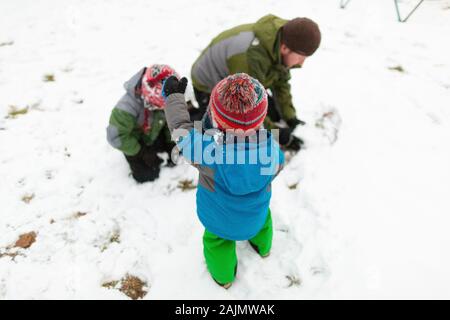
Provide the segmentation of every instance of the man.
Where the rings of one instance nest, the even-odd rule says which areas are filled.
[[[311,56],[319,47],[321,39],[321,34],[317,24],[308,18],[298,18],[288,21],[272,15],[267,15],[255,23],[242,25],[236,27],[219,34],[201,54],[192,67],[191,74],[195,95],[200,108],[195,113],[191,111],[191,119],[200,120],[209,102],[211,91],[218,82],[231,74],[240,73],[246,73],[260,81],[266,89],[270,89],[269,106],[268,114],[264,123],[267,129],[280,129],[280,144],[286,148],[298,151],[301,147],[302,140],[291,134],[298,124],[305,124],[296,117],[295,107],[293,106],[289,83],[290,75],[290,69],[301,67],[307,57]]]

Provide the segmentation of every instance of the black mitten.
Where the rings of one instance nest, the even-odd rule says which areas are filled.
[[[163,90],[163,96],[166,100],[167,99],[169,95],[175,93],[179,93],[184,94],[187,86],[188,80],[184,77],[180,80],[179,80],[174,76],[172,76],[167,79],[164,82],[162,92]]]
[[[291,130],[293,131],[297,126],[298,125],[305,125],[305,122],[295,117],[293,118],[286,121],[286,122]]]
[[[284,146],[285,145],[289,144],[292,137],[290,128],[280,128],[279,131],[279,144]]]
[[[292,139],[290,143],[286,146],[287,149],[295,151],[299,151],[304,143],[303,140],[293,135],[292,134]]]

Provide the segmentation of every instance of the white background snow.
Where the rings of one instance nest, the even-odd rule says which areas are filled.
[[[156,1],[132,0],[110,1],[0,0],[0,254],[8,252],[21,234],[36,231],[36,242],[28,249],[16,249],[17,257],[0,257],[0,299],[129,299],[118,290],[103,288],[102,284],[132,274],[148,282],[146,299],[223,299],[450,298],[450,0],[426,0],[405,24],[397,22],[393,0],[352,0],[345,10],[339,9],[339,0]],[[295,132],[307,142],[307,148],[294,156],[273,185],[272,211],[275,231],[271,257],[260,259],[245,242],[238,243],[239,271],[234,285],[227,291],[213,283],[203,261],[201,237],[203,229],[196,216],[195,190],[183,191],[176,187],[180,180],[197,179],[197,171],[187,165],[163,169],[159,181],[137,185],[129,176],[129,169],[122,154],[107,145],[105,131],[112,108],[123,93],[122,83],[143,66],[166,62],[187,77],[194,59],[216,34],[235,25],[253,22],[269,12],[288,19],[303,15],[318,21],[323,35],[322,46],[301,70],[292,71],[292,92],[299,117],[308,123]],[[10,106],[29,107],[28,112],[15,118],[8,117]],[[403,16],[417,1],[400,1]],[[55,82],[43,82],[44,74],[54,74]],[[34,194],[34,198],[27,204],[21,198]],[[391,69],[401,65],[404,72]],[[87,215],[75,218],[77,211]]]

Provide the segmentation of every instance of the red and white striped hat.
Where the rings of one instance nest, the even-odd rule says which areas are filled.
[[[224,130],[230,129],[255,130],[261,127],[267,113],[268,103],[267,94],[265,89],[259,81],[244,73],[239,73],[229,76],[218,83],[212,91],[209,106],[209,110],[211,118],[217,125],[219,129]]]
[[[155,109],[163,109],[165,106],[165,101],[162,95],[162,84],[165,79],[173,75],[174,75],[178,78],[178,74],[170,66],[162,64],[154,64],[147,68],[144,74],[142,79],[141,90],[141,96],[144,102],[146,108]]]

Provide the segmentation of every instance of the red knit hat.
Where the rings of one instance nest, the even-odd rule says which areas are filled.
[[[218,83],[212,91],[209,106],[209,110],[212,120],[216,122],[219,129],[223,130],[230,129],[241,129],[245,131],[252,129],[256,130],[261,126],[267,113],[268,102],[266,90],[261,83],[257,80],[244,73],[238,73],[229,76]]]
[[[154,64],[146,69],[142,79],[141,92],[141,96],[144,102],[146,108],[155,109],[161,109],[165,107],[165,101],[162,95],[162,82],[170,76],[174,75],[178,77],[178,74],[170,66],[161,64]]]

